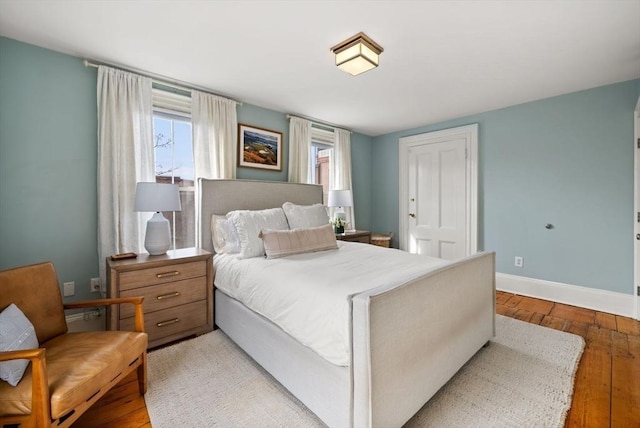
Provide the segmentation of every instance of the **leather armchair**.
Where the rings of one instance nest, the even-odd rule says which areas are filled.
[[[144,396],[147,387],[146,362],[147,335],[144,331],[142,297],[106,299],[63,304],[56,273],[52,263],[47,262],[8,270],[0,271],[0,312],[13,303],[21,310],[34,326],[39,345],[38,349],[0,352],[0,361],[15,359],[29,359],[31,363],[16,388],[0,380],[0,428],[6,424],[20,424],[25,427],[68,427],[84,412],[132,371],[137,370],[139,393]],[[69,333],[63,310],[117,304],[135,304],[135,332],[104,331]]]

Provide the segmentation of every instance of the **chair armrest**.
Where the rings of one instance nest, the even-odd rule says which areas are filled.
[[[46,348],[38,348],[36,349],[31,349],[12,351],[6,351],[0,352],[0,361],[6,361],[16,359],[29,359],[32,364],[32,414],[35,419],[35,426],[48,426],[51,424],[49,391],[46,366]]]
[[[44,360],[45,354],[45,348],[36,348],[34,349],[28,349],[12,351],[0,351],[0,361],[7,361],[17,359],[28,359],[32,361],[37,360]]]
[[[143,309],[142,304],[145,297],[129,297],[127,298],[112,298],[92,300],[81,301],[63,304],[64,309],[74,309],[110,305],[126,303],[135,304],[135,319],[134,323],[136,332],[144,332],[144,326]]]
[[[141,305],[144,299],[143,297],[130,297],[128,298],[113,298],[90,300],[80,301],[68,303],[64,303],[64,309],[74,309],[91,307],[112,305],[116,304],[129,303],[136,305],[140,304]]]

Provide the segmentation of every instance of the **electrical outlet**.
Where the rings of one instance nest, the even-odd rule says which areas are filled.
[[[67,297],[75,295],[75,282],[66,282],[64,283],[63,284],[63,293],[64,297]]]
[[[523,267],[523,257],[517,256],[516,255],[514,265],[521,268]]]
[[[93,292],[100,292],[101,290],[101,283],[100,278],[91,278],[90,281],[90,291]]]

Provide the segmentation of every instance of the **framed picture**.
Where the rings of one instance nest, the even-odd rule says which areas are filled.
[[[239,123],[238,128],[238,166],[278,171],[282,171],[282,133]]]

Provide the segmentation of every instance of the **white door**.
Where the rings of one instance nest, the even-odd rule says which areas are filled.
[[[409,194],[408,247],[408,252],[452,260],[463,257],[466,253],[465,190],[465,140],[458,139],[450,141],[417,145],[409,149]]]
[[[475,156],[477,149],[477,125],[464,127],[407,137],[400,140],[400,180],[401,184],[400,199],[400,247],[410,252],[451,260],[463,257],[476,251],[476,179]]]

